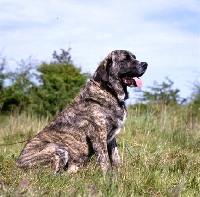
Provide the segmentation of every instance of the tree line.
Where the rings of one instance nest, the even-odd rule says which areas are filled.
[[[52,55],[53,59],[50,63],[44,62],[38,64],[33,61],[31,57],[18,63],[18,67],[13,71],[8,70],[6,58],[0,57],[0,113],[3,114],[18,113],[25,111],[44,116],[53,116],[64,108],[68,104],[70,103],[91,76],[90,73],[82,73],[81,68],[78,68],[73,62],[70,53],[70,49],[66,50],[62,49],[59,55],[55,50]],[[190,107],[195,115],[200,117],[200,93],[200,84],[196,82],[193,88],[193,93],[189,100],[179,97],[180,89],[173,89],[173,81],[169,80],[167,77],[163,83],[159,84],[155,81],[153,85],[149,87],[147,91],[140,92],[140,96],[138,96],[137,103],[145,109],[149,105],[153,106],[157,105],[164,106],[185,106]]]
[[[70,49],[67,50],[61,49],[61,55],[54,51],[53,56],[53,60],[49,63],[43,62],[36,66],[30,56],[26,61],[22,60],[14,71],[10,71],[6,68],[7,64],[5,58],[1,58],[0,67],[0,107],[1,113],[6,114],[24,111],[24,110],[44,116],[49,116],[54,115],[60,111],[68,104],[69,104],[86,82],[90,75],[89,73],[82,73],[80,68],[76,67],[72,61],[70,53]]]

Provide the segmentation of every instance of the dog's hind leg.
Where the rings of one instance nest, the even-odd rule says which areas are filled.
[[[66,165],[69,159],[68,149],[65,147],[57,145],[55,145],[54,161],[55,163],[55,170],[54,172],[55,174],[61,171]]]
[[[44,165],[52,163],[54,164],[54,173],[57,173],[61,171],[66,165],[69,159],[68,148],[57,144],[52,143],[48,143],[43,149],[39,151],[35,150],[31,150],[31,144],[32,143],[28,144],[27,145],[22,152],[17,162],[17,166],[21,168],[31,168],[32,166],[36,166],[37,164]]]

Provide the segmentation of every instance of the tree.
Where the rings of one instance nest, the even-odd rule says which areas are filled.
[[[144,91],[143,94],[142,98],[140,100],[146,103],[150,102],[150,103],[154,104],[159,103],[166,105],[181,104],[182,104],[187,101],[186,100],[186,99],[181,98],[179,95],[180,90],[178,89],[172,89],[174,82],[167,78],[166,77],[166,81],[162,82],[162,84],[158,84],[155,80],[154,85],[154,86],[147,87],[151,90],[149,91]]]
[[[62,52],[59,56],[55,50],[53,53],[53,59],[55,59],[55,63],[71,63],[72,65],[73,61],[72,63],[70,52],[71,48],[70,48],[66,51],[63,49],[61,49]]]
[[[3,104],[2,95],[4,84],[5,76],[4,71],[6,63],[6,59],[4,58],[0,58],[0,110],[2,108]]]
[[[37,66],[35,62],[34,63],[30,57],[27,61],[22,60],[18,65],[18,68],[13,72],[10,71],[6,73],[3,73],[3,67],[0,63],[0,108],[1,112],[6,113],[10,113],[10,111],[18,111],[27,110],[40,115],[54,115],[63,109],[66,105],[70,103],[86,82],[89,76],[90,77],[89,73],[81,73],[81,69],[76,67],[73,63],[69,51],[71,50],[66,51],[63,49],[61,49],[62,53],[60,55],[54,50],[53,57],[53,61],[49,63],[44,62]],[[5,86],[3,84],[4,80],[8,80],[9,84]]]
[[[23,60],[22,59],[20,63],[18,63],[18,67],[14,72],[10,71],[9,71],[4,74],[4,79],[6,79],[10,85],[4,86],[3,87],[1,93],[0,104],[1,102],[1,111],[5,113],[11,111],[16,110],[20,111],[26,109],[29,104],[30,96],[30,89],[35,85],[33,81],[31,81],[33,73],[32,70],[34,69],[33,67],[33,63],[31,58],[30,56],[27,60]]]
[[[63,109],[66,105],[70,103],[80,90],[86,82],[89,75],[88,73],[81,73],[81,69],[74,66],[71,59],[69,52],[70,48],[67,52],[61,48],[62,52],[59,56],[55,50],[53,56],[54,60],[49,64],[43,63],[36,69],[40,74],[38,75],[38,79],[41,85],[33,88],[32,93],[33,91],[32,97],[31,106],[33,110],[40,114],[45,115],[54,115]]]
[[[2,93],[4,82],[5,76],[4,71],[6,63],[6,59],[4,58],[0,58],[0,95]]]
[[[192,96],[191,94],[191,101],[188,106],[192,109],[192,113],[200,119],[200,84],[197,80],[194,84]]]

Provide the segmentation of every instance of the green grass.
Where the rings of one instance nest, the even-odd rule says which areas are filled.
[[[124,197],[142,197],[146,196],[150,197],[200,197],[200,123],[195,116],[193,116],[188,108],[182,107],[167,108],[162,106],[148,107],[145,111],[138,108],[129,108],[127,121],[117,139],[119,148],[123,163],[123,167],[103,175],[96,162],[93,156],[90,162],[80,169],[78,173],[70,175],[66,175],[64,171],[59,175],[53,175],[49,169],[39,169],[24,171],[17,168],[15,164],[17,158],[24,144],[24,143],[7,146],[0,146],[0,196],[92,196],[100,196],[113,197],[117,196]],[[26,114],[22,114],[18,116],[0,117],[0,144],[9,143],[28,139],[41,130],[47,123],[48,119],[41,119]]]

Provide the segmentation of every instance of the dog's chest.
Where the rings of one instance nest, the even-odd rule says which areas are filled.
[[[110,132],[108,133],[107,138],[108,143],[117,135],[118,135],[121,129],[125,122],[127,114],[127,112],[124,108],[122,115],[121,113],[121,116],[116,117],[116,121],[114,126],[112,128]]]
[[[124,124],[126,119],[126,115],[127,115],[126,111],[124,109],[123,119],[118,119],[118,128],[116,128],[114,135],[116,135],[120,132],[121,128]]]

